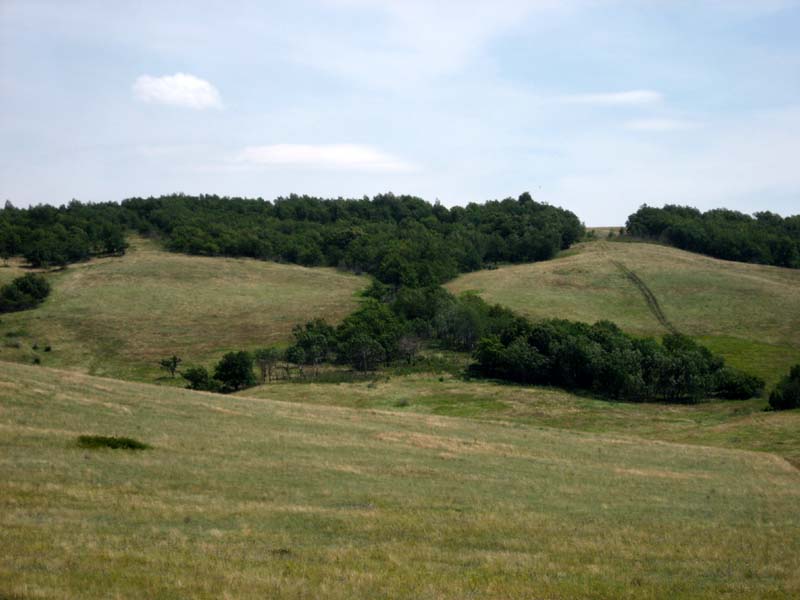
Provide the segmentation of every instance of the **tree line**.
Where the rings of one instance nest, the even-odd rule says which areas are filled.
[[[691,207],[667,205],[662,208],[656,208],[645,205],[627,218],[626,231],[631,236],[660,241],[685,250],[709,255],[721,259],[794,268],[800,268],[800,215],[785,217],[769,212],[757,212],[752,216],[732,210],[718,209],[703,212]]]
[[[121,203],[83,204],[75,201],[59,208],[39,206],[24,210],[8,205],[0,213],[0,245],[5,255],[23,254],[33,265],[59,265],[83,260],[96,253],[125,251],[124,231],[131,230],[161,239],[167,249],[190,254],[249,257],[295,263],[307,266],[328,266],[371,274],[382,282],[399,287],[423,287],[445,281],[459,274],[499,262],[527,262],[547,259],[584,237],[584,227],[574,213],[534,201],[526,192],[517,198],[449,208],[412,196],[378,195],[370,199],[325,199],[297,195],[271,200],[173,194],[156,198],[130,198]]]
[[[95,204],[85,204],[75,201],[60,207],[42,205],[24,209],[17,209],[8,201],[0,212],[0,256],[5,261],[14,256],[22,256],[34,267],[56,267],[86,260],[93,256],[124,252],[126,248],[125,231],[128,226],[125,213],[118,204],[111,203]]]
[[[761,379],[725,365],[724,360],[685,335],[669,334],[661,342],[629,336],[611,322],[601,321],[592,325],[564,320],[531,321],[500,305],[490,305],[472,293],[456,297],[440,287],[393,289],[378,282],[369,289],[363,305],[336,327],[319,318],[293,328],[293,343],[283,351],[271,347],[252,354],[242,352],[225,355],[212,374],[200,366],[184,373],[191,388],[231,392],[256,383],[252,364],[258,363],[262,382],[270,380],[272,369],[281,362],[296,365],[302,372],[315,374],[323,363],[343,364],[363,373],[386,366],[413,362],[420,349],[426,345],[446,349],[471,352],[474,360],[467,374],[528,384],[551,385],[574,391],[582,391],[606,398],[639,401],[693,402],[708,397],[743,399],[760,395],[765,385]]]

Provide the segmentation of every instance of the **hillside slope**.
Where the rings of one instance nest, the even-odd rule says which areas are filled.
[[[357,304],[356,292],[366,285],[367,279],[329,269],[314,269],[253,260],[188,256],[159,250],[154,243],[136,238],[126,256],[105,258],[70,266],[66,270],[49,275],[54,291],[43,305],[34,310],[2,316],[0,331],[5,343],[0,348],[0,359],[30,362],[36,356],[47,366],[79,368],[95,374],[150,381],[165,374],[157,368],[159,359],[176,353],[188,364],[209,362],[226,351],[253,348],[288,339],[292,326],[322,315],[334,322],[350,313]],[[51,344],[51,353],[41,350]]]
[[[488,301],[503,304],[534,318],[564,318],[592,322],[604,319],[615,322],[628,332],[641,335],[659,335],[675,330],[699,338],[711,348],[723,354],[730,363],[774,382],[794,363],[800,362],[800,271],[719,260],[659,245],[640,243],[611,243],[598,241],[582,244],[553,261],[511,266],[467,274],[446,285],[453,292],[476,290]]]
[[[784,461],[768,454],[649,442],[639,439],[489,423],[427,415],[410,415],[222,396],[113,380],[4,362],[0,366],[0,532],[0,595],[15,597],[292,597],[495,598],[566,597],[788,597],[800,593],[796,561],[800,548],[800,474]],[[79,449],[75,437],[84,433],[130,435],[155,446],[142,452]]]

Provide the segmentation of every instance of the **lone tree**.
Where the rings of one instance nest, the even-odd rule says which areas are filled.
[[[253,372],[253,356],[249,353],[244,351],[226,353],[215,367],[214,378],[222,383],[222,392],[231,392],[250,387],[256,384],[257,382]]]
[[[168,358],[162,359],[159,363],[161,367],[169,372],[172,378],[174,378],[179,365],[183,360],[175,355]]]
[[[260,371],[262,384],[272,380],[273,370],[282,357],[281,351],[275,347],[267,347],[256,350],[254,354],[255,359]]]

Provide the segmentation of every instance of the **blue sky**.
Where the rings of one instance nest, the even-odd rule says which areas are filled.
[[[589,225],[621,224],[641,204],[673,203],[797,214],[800,207],[800,2],[792,0],[624,1],[600,0],[497,0],[493,1],[333,0],[278,2],[84,2],[0,0],[0,198],[18,205],[111,200],[175,192],[274,197],[291,193],[355,197],[388,191],[413,194],[452,205],[531,192],[536,199],[571,209]]]

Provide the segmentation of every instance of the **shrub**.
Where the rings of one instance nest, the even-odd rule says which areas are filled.
[[[50,286],[44,277],[40,275],[30,273],[16,279],[0,288],[0,313],[7,312],[14,312],[34,308],[44,300],[48,295],[50,291]]]
[[[770,394],[769,403],[772,408],[776,410],[784,410],[800,408],[800,364],[792,367],[789,374],[778,383]]]
[[[731,368],[725,367],[718,372],[716,387],[717,387],[717,393],[720,397],[730,399],[746,399],[760,395],[764,389],[765,383],[763,380],[757,377]]]
[[[211,377],[209,373],[205,367],[199,366],[197,367],[191,367],[183,372],[181,376],[188,381],[187,389],[217,392],[221,390],[221,383]]]
[[[131,438],[125,437],[109,436],[87,435],[82,435],[78,437],[78,445],[83,448],[90,449],[108,448],[113,449],[138,450],[142,450],[152,448],[149,445]]]

